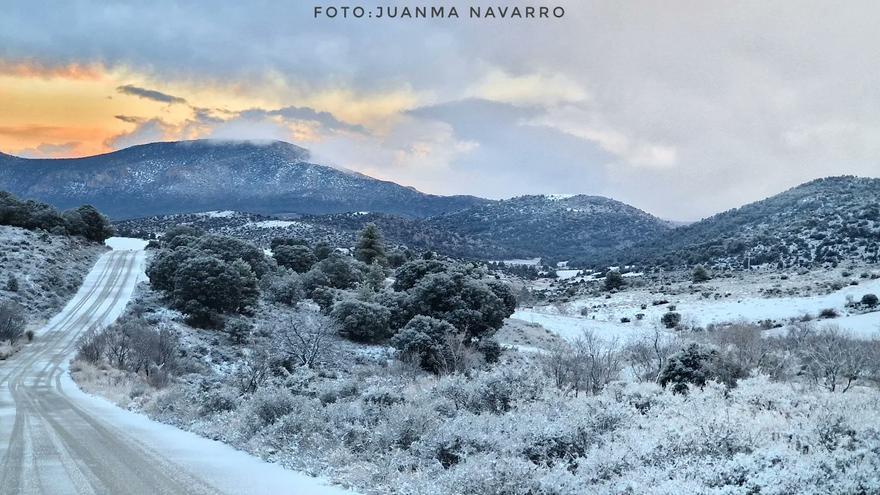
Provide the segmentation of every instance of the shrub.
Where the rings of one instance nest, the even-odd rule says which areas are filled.
[[[681,315],[676,312],[670,311],[661,316],[661,322],[666,328],[671,329],[676,327],[680,324],[681,320]]]
[[[252,325],[245,320],[240,318],[226,320],[224,326],[224,330],[229,336],[234,343],[241,344],[246,342],[250,339],[253,329]]]
[[[6,290],[12,292],[18,292],[20,289],[18,278],[11,274],[10,274],[7,280],[6,286]]]
[[[711,279],[711,276],[706,268],[701,265],[697,265],[694,269],[692,273],[692,278],[693,282],[698,283],[707,281]]]
[[[607,272],[605,278],[604,286],[606,290],[616,290],[622,288],[625,284],[625,280],[619,271],[615,270],[610,270],[612,271]]]
[[[273,256],[278,264],[299,273],[305,273],[318,261],[313,252],[308,246],[300,245],[281,245],[273,248]]]
[[[205,309],[219,313],[247,312],[255,305],[258,295],[256,279],[248,264],[240,260],[228,263],[209,254],[185,260],[174,275],[174,289],[172,295],[176,306],[191,314],[199,313],[195,316],[201,317]]]
[[[872,308],[878,305],[878,297],[874,294],[864,294],[861,299],[861,304],[866,306]]]
[[[819,318],[825,319],[829,319],[838,318],[839,314],[836,309],[832,308],[826,308],[821,310],[819,314]]]
[[[436,373],[440,373],[449,369],[449,351],[447,344],[447,338],[458,333],[457,329],[447,322],[423,315],[418,315],[408,322],[391,340],[391,345],[398,350],[403,359],[416,362],[422,369]]]
[[[10,301],[0,302],[0,342],[6,341],[13,342],[17,341],[23,334],[27,321],[23,307],[17,303]]]
[[[408,292],[408,297],[405,301],[409,314],[420,314],[449,322],[462,332],[466,339],[479,339],[492,333],[503,325],[504,320],[512,314],[515,308],[515,299],[510,291],[498,282],[486,283],[476,274],[469,272],[467,266],[452,266],[449,272],[428,274],[420,279]]]
[[[354,300],[337,302],[333,307],[331,314],[340,324],[339,334],[349,339],[360,342],[380,342],[390,337],[391,333],[389,325],[390,313],[388,309],[378,304]]]
[[[249,402],[249,409],[255,421],[255,427],[261,428],[270,425],[283,416],[291,412],[296,404],[293,395],[285,389],[279,388],[263,388],[256,391]]]
[[[301,277],[297,273],[280,270],[279,272],[265,277],[261,283],[265,296],[271,301],[293,306],[302,300],[305,294]]]
[[[671,356],[658,377],[659,384],[665,388],[671,384],[673,392],[686,394],[688,390],[688,384],[699,386],[702,390],[709,378],[708,373],[709,363],[717,352],[717,351],[695,343]]]
[[[369,266],[348,256],[334,254],[315,264],[311,270],[306,274],[307,279],[312,283],[306,282],[306,287],[312,289],[318,286],[326,286],[338,289],[348,289],[363,281]]]

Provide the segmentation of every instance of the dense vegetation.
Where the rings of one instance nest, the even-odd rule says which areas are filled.
[[[42,230],[57,234],[80,236],[95,242],[102,242],[113,234],[109,221],[91,205],[85,205],[60,213],[53,207],[47,204],[31,200],[21,200],[6,192],[0,191],[0,225],[4,225],[24,228],[30,230]]]
[[[172,307],[186,314],[188,324],[203,328],[223,328],[241,316],[253,316],[261,303],[295,306],[305,299],[310,299],[337,322],[337,334],[353,341],[372,343],[389,343],[400,349],[402,358],[417,360],[436,373],[458,371],[477,356],[491,361],[498,346],[490,341],[491,335],[514,310],[516,302],[510,287],[491,277],[483,265],[465,264],[429,255],[425,258],[407,261],[403,258],[391,286],[386,285],[389,260],[380,230],[370,223],[362,231],[354,257],[332,251],[323,245],[312,246],[302,239],[273,239],[273,258],[269,258],[256,246],[235,238],[207,234],[195,228],[183,226],[168,230],[159,243],[161,248],[146,271],[153,289],[163,292]],[[239,333],[238,323],[233,323],[230,331]]]
[[[767,199],[724,212],[693,224],[677,228],[656,239],[604,259],[609,263],[619,262],[678,267],[706,264],[713,267],[742,268],[767,264],[777,268],[835,265],[846,260],[873,263],[880,261],[880,179],[848,177],[832,177],[812,181]],[[581,262],[588,263],[592,258],[580,256]]]

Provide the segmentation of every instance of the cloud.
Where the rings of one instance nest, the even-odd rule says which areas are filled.
[[[104,69],[100,64],[90,63],[46,64],[35,60],[21,61],[0,60],[0,74],[28,78],[52,79],[57,78],[73,80],[98,80],[104,78]]]
[[[59,144],[49,143],[43,143],[33,148],[28,148],[16,151],[15,155],[28,158],[67,157],[81,144],[78,140]]]
[[[105,146],[112,149],[116,150],[136,145],[172,139],[176,139],[175,127],[157,118],[140,121],[133,130],[119,134],[110,138],[105,141]]]
[[[329,130],[341,130],[362,133],[367,132],[363,126],[344,122],[335,117],[332,113],[324,111],[318,111],[312,108],[306,107],[288,106],[279,109],[269,110],[258,108],[249,109],[238,113],[239,117],[252,120],[270,117],[278,117],[287,122],[302,121],[307,121],[316,123]]]
[[[106,115],[140,114],[140,137],[210,135],[279,136],[302,141],[340,164],[439,192],[507,196],[529,192],[579,192],[608,194],[667,218],[693,219],[772,194],[818,176],[849,174],[876,176],[880,159],[880,71],[872,70],[880,56],[875,23],[880,3],[858,0],[833,10],[820,0],[803,0],[795,10],[787,3],[728,2],[724,3],[612,2],[559,0],[567,16],[550,22],[401,21],[391,22],[313,19],[310,4],[261,0],[211,9],[208,2],[167,0],[121,5],[92,0],[63,3],[44,10],[22,0],[7,2],[0,20],[0,58],[24,77],[77,77],[97,65],[120,76],[114,83],[144,90],[156,81],[179,90],[193,108],[111,110]],[[83,140],[82,136],[33,128],[31,143]],[[18,139],[10,134],[36,123],[5,120],[7,140]],[[163,104],[181,97],[155,91]],[[162,118],[166,129],[154,123],[150,134],[146,121]],[[35,35],[34,24],[53,36]]]
[[[123,122],[127,123],[138,124],[146,120],[140,117],[124,115],[115,115],[114,118]]]
[[[124,85],[117,87],[117,91],[120,93],[138,97],[163,103],[174,104],[186,104],[187,100],[183,98],[174,96],[154,90],[139,87],[131,85]]]

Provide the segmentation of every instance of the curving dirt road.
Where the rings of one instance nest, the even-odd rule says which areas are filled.
[[[142,251],[118,250],[104,254],[85,280],[80,290],[62,311],[37,333],[34,342],[5,362],[0,362],[0,494],[68,494],[173,494],[266,493],[279,494],[348,493],[313,478],[264,462],[224,445],[149,420],[82,393],[70,380],[67,369],[78,336],[91,327],[109,324],[121,314],[138,281],[144,278],[144,255]]]

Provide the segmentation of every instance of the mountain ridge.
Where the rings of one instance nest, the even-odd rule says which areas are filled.
[[[257,144],[252,142],[197,140],[189,141],[149,143],[91,157],[36,159],[0,154],[0,188],[16,195],[45,201],[61,209],[89,202],[116,219],[220,209],[242,209],[259,213],[328,213],[361,210],[372,210],[412,217],[423,217],[459,209],[489,201],[471,196],[441,196],[423,193],[413,188],[374,178],[349,170],[312,163],[307,149],[281,141]]]

